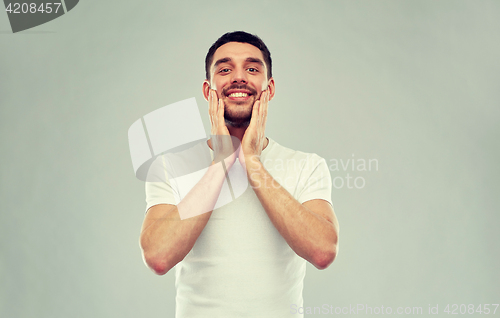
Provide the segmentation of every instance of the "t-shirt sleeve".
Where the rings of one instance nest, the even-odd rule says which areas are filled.
[[[169,204],[176,205],[180,201],[179,196],[178,190],[171,183],[168,179],[165,167],[165,159],[164,161],[161,155],[156,162],[157,163],[154,170],[154,176],[149,178],[145,183],[146,201],[146,212],[153,206],[160,204]]]
[[[301,174],[301,179],[299,184],[298,199],[297,199],[301,204],[307,201],[315,199],[322,199],[328,202],[333,206],[331,198],[331,190],[332,185],[330,173],[326,161],[322,158],[316,155],[312,155],[308,160]]]

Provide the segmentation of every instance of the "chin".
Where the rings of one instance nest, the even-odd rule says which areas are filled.
[[[253,107],[255,100],[239,101],[226,100],[224,101],[226,105],[233,105],[244,106]]]
[[[250,123],[250,119],[234,120],[226,118],[225,119],[226,126],[232,127],[235,128],[246,128],[248,127]]]
[[[230,126],[236,128],[245,128],[249,126],[251,119],[252,113],[251,109],[249,112],[241,113],[243,112],[232,113],[226,112],[224,115],[225,121],[227,126]]]

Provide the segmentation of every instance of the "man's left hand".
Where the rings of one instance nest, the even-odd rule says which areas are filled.
[[[269,95],[269,90],[266,90],[261,93],[260,99],[256,101],[253,106],[251,121],[243,136],[239,156],[240,162],[248,169],[250,168],[247,166],[260,160],[260,156],[266,142],[265,131],[265,126],[267,118]]]

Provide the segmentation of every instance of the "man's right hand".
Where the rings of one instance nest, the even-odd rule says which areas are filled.
[[[227,171],[231,168],[239,153],[239,139],[230,135],[224,119],[224,101],[219,100],[215,91],[210,89],[209,96],[209,112],[211,124],[211,146],[214,152],[214,164],[209,167],[204,175],[176,206],[168,204],[159,204],[150,208],[146,215],[141,232],[140,241],[144,259],[150,268],[158,274],[162,275],[166,273],[185,257],[193,247],[195,243],[208,221],[215,206],[226,178]],[[218,165],[219,160],[222,164]]]
[[[211,124],[211,146],[214,152],[214,163],[224,160],[226,167],[230,168],[237,158],[239,144],[239,140],[235,137],[231,136],[225,123],[224,114],[224,103],[221,98],[219,100],[215,90],[210,89],[209,96],[209,112]]]

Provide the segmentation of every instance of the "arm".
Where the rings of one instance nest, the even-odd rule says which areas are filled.
[[[307,201],[301,204],[268,173],[261,162],[260,157],[265,140],[264,132],[267,115],[267,106],[270,92],[262,92],[260,100],[254,103],[251,122],[244,135],[240,155],[240,161],[245,165],[249,181],[252,187],[273,224],[289,245],[296,253],[320,269],[328,267],[334,260],[338,251],[338,240],[339,226],[332,207],[328,202],[320,199]]]
[[[178,206],[166,204],[155,205],[149,209],[143,223],[140,238],[140,244],[145,262],[155,273],[162,275],[166,273],[186,256],[192,248],[208,221],[219,195],[220,190],[225,178],[225,174],[220,164],[211,166],[202,178],[181,201]],[[180,209],[185,216],[186,211],[190,214],[196,216],[181,219]]]
[[[194,186],[178,205],[161,204],[153,206],[148,210],[142,226],[140,237],[140,244],[145,262],[155,273],[162,275],[166,273],[186,256],[192,248],[208,221],[219,196],[220,191],[226,176],[222,163],[229,170],[236,159],[236,154],[228,131],[224,123],[223,113],[224,105],[216,97],[215,93],[211,92],[209,100],[209,109],[212,126],[212,138],[211,143],[214,150],[214,161],[200,181]]]
[[[251,160],[250,164],[247,160],[247,168],[250,172],[249,181],[261,203],[273,224],[289,245],[296,253],[319,269],[325,269],[333,262],[338,251],[338,238],[339,226],[332,207],[329,202],[319,199],[311,200],[301,204],[269,174],[259,160]]]
[[[211,212],[200,215],[191,219],[180,220],[178,211],[175,205],[162,204],[151,207],[147,213],[142,228],[140,238],[140,244],[145,262],[156,274],[161,275],[166,273],[185,257],[192,247],[209,219]]]

